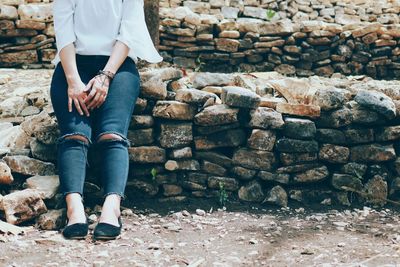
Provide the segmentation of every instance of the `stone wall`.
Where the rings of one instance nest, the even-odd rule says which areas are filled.
[[[201,70],[229,72],[236,71],[267,71],[274,70],[287,75],[307,76],[314,75],[329,76],[336,72],[348,75],[366,74],[377,79],[391,79],[400,77],[400,26],[399,22],[400,4],[398,0],[383,0],[379,1],[361,0],[354,1],[320,0],[218,0],[202,1],[162,0],[160,4],[160,16],[162,20],[160,28],[160,50],[166,62],[175,63],[179,67]],[[32,68],[53,67],[49,64],[55,53],[54,34],[51,12],[51,1],[41,0],[1,0],[0,15],[0,67],[17,66],[26,66]]]
[[[54,28],[53,26],[52,5],[49,0],[0,0],[0,67],[25,66],[32,68],[53,67],[50,62],[54,57],[56,52]]]
[[[386,204],[386,198],[395,199],[399,197],[400,179],[400,94],[398,81],[378,81],[363,77],[342,79],[313,77],[305,79],[288,78],[276,73],[227,74],[209,73],[188,73],[172,68],[145,70],[141,72],[142,82],[141,93],[136,105],[129,130],[128,137],[132,145],[129,149],[131,166],[126,192],[128,199],[140,196],[157,198],[161,201],[186,201],[189,197],[214,198],[223,201],[241,200],[245,202],[264,203],[286,206],[289,201],[330,205],[350,205],[360,203],[380,206]],[[43,205],[29,189],[43,190],[43,197],[48,207],[56,207],[54,200],[61,199],[57,192],[56,148],[55,143],[58,136],[57,126],[48,95],[48,83],[52,73],[37,73],[29,77],[22,71],[11,70],[0,77],[4,87],[0,101],[0,194],[4,195],[3,206],[7,204],[6,214],[11,221],[19,222],[24,219],[15,218],[14,213],[25,214],[15,210],[15,199],[24,200],[22,206]],[[87,199],[101,197],[99,188],[100,164],[93,146],[85,190]],[[22,82],[13,81],[15,77],[23,77]],[[26,208],[30,212],[36,209]]]
[[[288,0],[223,0],[191,1],[171,0],[161,2],[161,46],[165,59],[185,67],[227,72],[234,71],[269,71],[274,70],[288,75],[307,76],[314,75],[329,76],[335,72],[346,74],[367,74],[373,77],[389,79],[400,77],[400,45],[400,26],[399,21],[400,1],[386,1]]]

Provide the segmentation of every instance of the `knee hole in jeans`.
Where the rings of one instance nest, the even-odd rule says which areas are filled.
[[[123,144],[123,145],[128,147],[130,146],[130,142],[127,139],[127,138],[117,133],[104,133],[99,135],[96,141],[97,144],[111,143],[115,143],[115,142]]]
[[[84,142],[85,144],[89,144],[89,141],[87,137],[80,135],[70,135],[65,137],[64,138],[64,139],[71,140],[78,140]]]
[[[97,141],[97,142],[108,141],[120,141],[124,139],[120,136],[116,134],[108,133],[110,134],[104,134],[99,137]]]

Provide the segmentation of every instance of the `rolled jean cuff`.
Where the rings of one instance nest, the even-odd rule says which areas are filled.
[[[121,200],[125,200],[126,199],[126,195],[124,193],[118,192],[107,192],[109,193],[104,193],[103,196],[104,200],[107,196],[114,194],[119,195],[121,198]]]

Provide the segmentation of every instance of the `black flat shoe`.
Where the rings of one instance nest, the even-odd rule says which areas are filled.
[[[77,223],[66,226],[62,232],[63,236],[67,239],[85,239],[88,233],[88,224],[87,222],[85,223]]]
[[[121,217],[118,217],[119,226],[115,226],[111,224],[105,223],[98,223],[95,228],[93,234],[93,238],[96,240],[111,240],[115,239],[120,235],[122,227]]]

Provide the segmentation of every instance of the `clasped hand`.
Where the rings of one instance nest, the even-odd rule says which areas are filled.
[[[104,102],[107,96],[109,87],[110,80],[107,76],[103,74],[99,74],[90,80],[86,86],[81,80],[76,83],[69,85],[68,90],[68,108],[69,112],[72,112],[72,103],[76,107],[77,111],[82,115],[90,116],[89,110],[92,110],[101,106]]]

